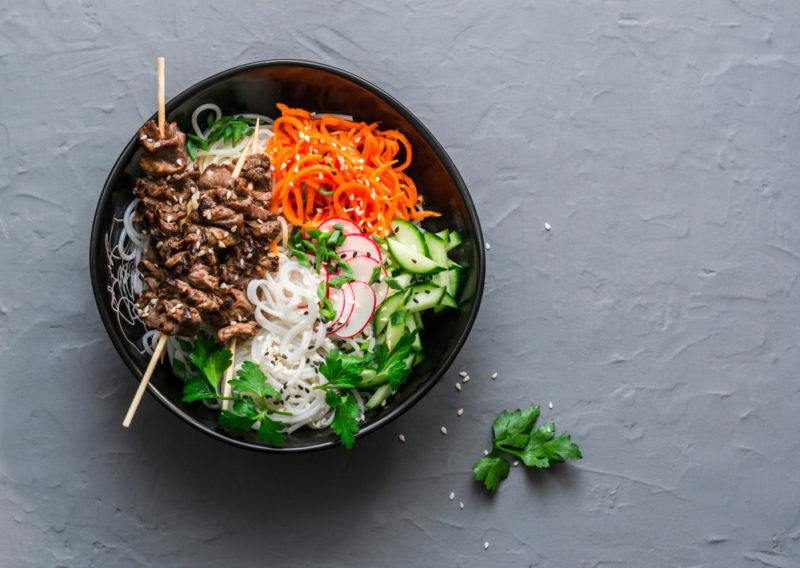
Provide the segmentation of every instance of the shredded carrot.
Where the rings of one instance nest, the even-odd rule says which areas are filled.
[[[278,244],[277,240],[272,240],[274,241],[271,241],[269,246],[271,251],[273,255],[277,257],[279,254]]]
[[[365,233],[383,236],[390,232],[392,219],[418,220],[440,215],[432,211],[425,211],[419,202],[415,184],[405,172],[412,160],[412,148],[406,137],[397,130],[379,130],[376,123],[368,124],[326,115],[315,117],[307,111],[277,104],[282,114],[274,123],[272,136],[267,143],[267,152],[272,164],[274,181],[271,211],[282,213],[290,224],[308,229],[331,217],[342,217],[353,222]]]

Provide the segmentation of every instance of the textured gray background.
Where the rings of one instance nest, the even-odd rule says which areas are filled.
[[[0,490],[0,563],[3,567],[392,566],[421,567],[800,566],[799,346],[800,178],[800,4],[795,0],[631,1],[427,2],[121,2],[0,1]],[[447,378],[403,419],[358,444],[350,455],[337,451],[292,457],[255,456],[196,434],[147,397],[131,432],[119,424],[135,387],[101,326],[88,283],[88,240],[91,217],[103,179],[123,145],[154,106],[153,60],[158,53],[167,56],[170,95],[227,66],[267,58],[308,58],[347,68],[387,89],[416,112],[451,153],[473,194],[490,244],[485,302],[470,340]],[[514,470],[493,499],[470,480],[469,468],[488,442],[490,420],[501,408],[552,400],[558,427],[571,431],[586,453],[583,461],[546,472]],[[459,394],[452,388],[458,369],[468,369],[474,379]],[[453,489],[466,508],[447,501]]]

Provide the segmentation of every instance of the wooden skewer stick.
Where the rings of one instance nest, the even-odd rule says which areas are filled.
[[[259,136],[260,118],[257,117],[256,123],[254,129],[252,154],[258,154],[260,150],[259,149],[260,143]]]
[[[157,57],[157,78],[158,86],[157,93],[158,115],[158,126],[160,134],[162,138],[165,136],[165,123],[166,119],[165,114],[165,61],[164,57]]]
[[[232,388],[230,383],[234,376],[235,361],[237,344],[237,338],[234,337],[231,341],[229,348],[231,352],[231,363],[225,373],[222,394],[223,398],[222,403],[222,410],[230,410],[232,406],[232,401],[229,400],[232,394]]]
[[[249,142],[245,145],[232,173],[232,176],[235,180],[241,173],[245,160],[250,153],[251,147],[256,146],[257,148],[258,124],[258,118],[253,136]]]
[[[137,410],[147,386],[158,363],[162,352],[164,349],[168,336],[160,333],[158,342],[145,372],[140,382],[139,386],[131,403],[122,424],[125,428],[129,427]]]
[[[233,378],[234,374],[237,339],[234,337],[231,342],[229,348],[231,352],[231,364],[226,371],[223,378],[222,394],[223,398],[222,405],[222,410],[230,410],[232,401],[228,400],[232,395],[230,382]],[[259,124],[259,120],[257,119],[253,137],[244,148],[231,176],[235,179],[240,175],[245,160],[250,152],[255,153],[258,147]]]

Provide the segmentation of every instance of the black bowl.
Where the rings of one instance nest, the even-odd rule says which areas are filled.
[[[427,128],[407,109],[381,89],[347,72],[321,64],[301,61],[268,61],[249,64],[228,70],[201,81],[172,99],[166,106],[168,118],[188,131],[192,111],[201,104],[214,101],[226,115],[249,111],[276,117],[278,102],[317,111],[352,115],[358,120],[379,122],[383,128],[397,129],[408,137],[414,150],[413,162],[409,172],[426,201],[426,207],[442,213],[441,217],[427,221],[426,227],[432,230],[447,228],[459,230],[465,239],[463,245],[454,251],[456,261],[466,267],[458,300],[460,309],[427,316],[423,338],[426,357],[386,407],[369,413],[359,436],[375,431],[406,411],[431,389],[448,368],[464,343],[478,311],[485,279],[484,245],[477,215],[467,189],[454,164]],[[138,173],[139,149],[134,135],[114,165],[102,190],[94,218],[91,240],[90,265],[93,291],[104,324],[115,346],[138,382],[150,358],[135,343],[145,330],[139,323],[126,320],[113,307],[114,294],[113,261],[108,261],[108,242],[114,243],[121,229],[118,220],[132,197],[132,180]],[[209,436],[244,448],[272,452],[292,452],[323,449],[337,445],[339,440],[333,432],[302,429],[292,434],[282,448],[263,445],[254,433],[242,436],[232,435],[216,427],[217,413],[199,403],[187,404],[181,402],[182,381],[172,376],[167,365],[160,365],[149,386],[149,392],[176,415]]]

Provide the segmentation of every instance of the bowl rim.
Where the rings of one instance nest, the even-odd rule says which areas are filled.
[[[478,255],[477,278],[474,301],[465,327],[453,346],[423,384],[381,418],[366,424],[356,434],[357,439],[363,437],[394,421],[412,407],[439,382],[462,348],[473,326],[481,303],[485,280],[485,245],[476,209],[466,186],[453,161],[430,131],[412,112],[386,91],[355,74],[326,64],[306,60],[276,59],[255,61],[230,68],[210,76],[192,85],[170,99],[166,104],[167,111],[182,103],[191,96],[221,80],[251,69],[287,66],[308,68],[335,74],[373,93],[394,108],[420,135],[431,146],[452,179],[465,205],[475,238]],[[104,291],[98,275],[103,266],[95,252],[104,239],[99,231],[111,196],[111,185],[128,163],[123,161],[137,141],[135,133],[115,161],[103,185],[93,219],[90,241],[90,274],[93,293],[102,321],[112,343],[130,371],[136,384],[144,370],[125,348],[114,323],[110,306],[103,301]],[[147,387],[148,392],[165,407],[189,425],[211,437],[236,447],[267,453],[303,453],[342,446],[338,441],[328,441],[293,447],[275,447],[256,444],[231,437],[198,421],[169,399],[151,383]]]

